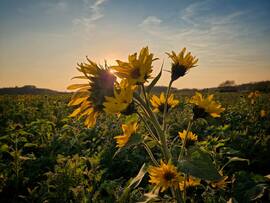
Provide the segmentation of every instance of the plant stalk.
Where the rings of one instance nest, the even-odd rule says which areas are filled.
[[[178,158],[178,162],[179,161],[183,158],[185,149],[185,147],[187,140],[188,135],[190,131],[191,127],[193,123],[193,120],[191,120],[191,122],[190,120],[187,128],[187,132],[184,138],[181,149],[180,154]]]
[[[168,149],[165,135],[162,130],[160,125],[156,117],[152,111],[143,100],[139,95],[135,93],[134,96],[136,99],[140,104],[146,111],[150,118],[153,124],[153,125],[157,131],[159,138],[161,143],[162,149],[163,154],[166,161],[167,163],[171,157],[170,153]]]
[[[159,166],[159,165],[153,154],[151,150],[146,143],[143,143],[146,150],[153,163],[155,166]]]
[[[137,113],[140,118],[143,122],[150,133],[151,137],[156,141],[159,143],[159,141],[155,134],[144,117],[145,116],[142,116],[140,112],[137,111]]]
[[[166,127],[166,120],[168,105],[168,99],[170,92],[173,81],[171,80],[167,89],[165,100],[163,115],[163,116],[162,128],[164,133],[165,135]]]

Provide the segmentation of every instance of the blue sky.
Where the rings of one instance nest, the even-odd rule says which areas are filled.
[[[270,80],[270,1],[266,0],[174,0],[170,1],[164,0],[138,0],[134,1],[124,0],[18,0],[0,0],[0,87],[19,86],[26,84],[33,84],[37,86],[61,90],[65,90],[66,86],[71,83],[70,78],[76,75],[76,63],[84,61],[86,56],[100,63],[106,59],[110,64],[114,64],[115,59],[126,60],[129,54],[139,51],[142,47],[147,46],[160,60],[154,63],[154,73],[157,73],[161,63],[164,58],[166,70],[170,68],[170,61],[164,53],[173,50],[178,51],[185,47],[199,58],[199,66],[193,69],[183,78],[175,82],[175,87],[181,88],[192,87],[199,88],[216,86],[225,80],[235,80],[238,84],[251,81]],[[163,77],[160,81],[159,85],[166,85],[169,79],[169,73],[164,72]]]

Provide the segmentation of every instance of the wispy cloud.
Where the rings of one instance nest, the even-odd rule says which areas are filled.
[[[147,16],[139,26],[143,26],[141,27],[148,26],[153,26],[160,25],[162,21],[162,20],[155,16],[148,16],[148,18]]]
[[[197,54],[206,59],[208,64],[227,63],[229,62],[234,63],[250,55],[249,51],[241,49],[241,53],[239,53],[238,44],[242,42],[238,40],[243,36],[244,24],[238,23],[239,19],[248,14],[250,11],[241,11],[237,10],[221,14],[213,11],[216,11],[215,5],[213,5],[213,0],[207,0],[205,1],[200,1],[189,5],[183,10],[179,11],[179,16],[174,16],[178,21],[173,25],[171,25],[157,17],[158,21],[154,18],[146,19],[138,26],[145,32],[153,36],[164,46],[164,44],[172,48],[179,48],[179,45],[188,47]],[[156,23],[150,23],[152,22],[158,22]]]
[[[85,10],[83,12],[82,16],[79,17],[72,20],[74,26],[81,26],[88,32],[92,30],[96,26],[96,22],[100,19],[104,17],[104,15],[102,11],[102,5],[108,0],[94,0],[96,1],[90,0],[83,0],[83,6]]]
[[[192,4],[185,9],[180,15],[179,18],[183,20],[187,23],[183,31],[176,32],[173,38],[179,40],[183,41],[194,49],[207,60],[208,65],[228,65],[232,64],[237,65],[241,61],[245,60],[251,53],[247,49],[243,51],[243,46],[241,46],[244,41],[242,37],[251,30],[246,30],[245,24],[240,23],[242,18],[249,14],[250,11],[244,10],[239,10],[221,13],[219,13],[214,9],[217,9],[211,0],[207,0]]]
[[[138,25],[141,29],[149,34],[157,37],[162,38],[164,37],[164,29],[163,31],[164,26],[162,24],[163,21],[158,17],[156,16],[148,16]]]
[[[45,5],[47,6],[47,10],[46,8],[45,12],[50,15],[53,14],[57,14],[67,12],[69,8],[68,2],[63,0],[58,0],[60,1],[57,1],[53,3],[47,2],[47,5],[45,1]]]

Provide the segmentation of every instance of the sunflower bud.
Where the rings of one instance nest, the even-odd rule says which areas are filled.
[[[177,55],[173,50],[172,53],[173,54],[167,53],[167,54],[173,61],[171,71],[171,81],[175,81],[176,80],[180,77],[183,77],[189,69],[196,66],[196,64],[198,61],[199,60],[195,58],[197,57],[192,56],[190,52],[188,52],[185,56],[186,48],[183,48],[181,52]]]
[[[171,73],[171,81],[175,81],[176,80],[180,77],[183,77],[185,74],[187,70],[183,65],[177,64],[172,64]]]

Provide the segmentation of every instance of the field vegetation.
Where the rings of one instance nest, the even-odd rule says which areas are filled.
[[[146,47],[137,54],[129,55],[128,62],[117,61],[118,65],[113,67],[101,66],[87,58],[87,62],[78,64],[78,69],[81,74],[77,79],[86,79],[87,83],[70,85],[68,89],[77,91],[73,94],[35,95],[0,95],[0,202],[91,202],[98,203],[115,202],[122,203],[143,202],[194,202],[225,203],[270,202],[270,105],[270,94],[266,92],[251,90],[226,92],[226,88],[221,91],[212,90],[200,92],[181,92],[173,88],[173,82],[182,77],[199,61],[184,49],[178,55],[174,52],[167,54],[172,59],[171,80],[166,90],[156,94],[152,90],[162,74],[162,66],[160,73],[146,86],[145,84],[152,74],[152,62],[156,60]],[[115,80],[117,76],[121,81]]]
[[[122,202],[135,202],[143,198],[143,193],[147,191],[148,176],[146,175],[138,187],[124,198],[123,193],[131,177],[135,177],[142,164],[150,161],[143,147],[139,145],[124,151],[113,157],[113,155],[117,150],[115,141],[113,137],[121,134],[121,118],[115,118],[102,115],[94,129],[85,128],[82,121],[77,121],[67,116],[71,113],[71,109],[67,107],[70,97],[69,95],[39,96],[0,96],[1,121],[0,154],[1,158],[0,167],[0,196],[1,202]],[[219,93],[214,95],[226,109],[220,119],[200,120],[194,124],[193,131],[199,137],[196,145],[204,148],[210,156],[212,160],[219,169],[223,168],[223,174],[228,177],[224,184],[214,188],[202,180],[199,185],[187,188],[187,192],[192,202],[226,202],[231,198],[240,202],[265,202],[269,201],[270,125],[269,110],[269,94],[262,94],[252,105],[247,93]],[[188,126],[185,118],[190,117],[190,110],[184,96],[176,95],[180,102],[168,119],[171,135],[170,139],[179,142],[177,134]],[[143,126],[140,133],[144,133]]]

